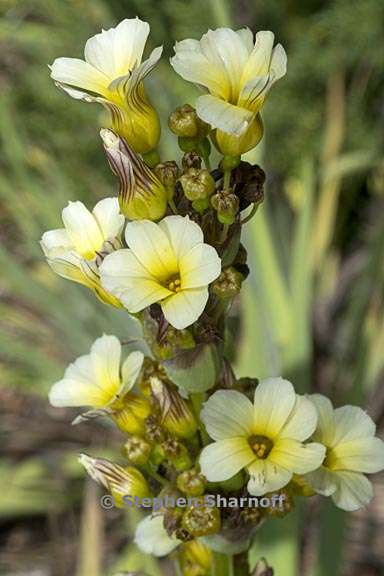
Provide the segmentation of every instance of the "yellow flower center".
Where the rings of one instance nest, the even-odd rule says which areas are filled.
[[[177,293],[181,291],[181,281],[179,277],[174,277],[167,281],[166,286],[170,291]]]
[[[332,469],[334,465],[337,458],[332,448],[327,448],[326,452],[326,456],[324,462],[323,461],[323,466],[329,469]]]
[[[273,442],[268,438],[264,436],[260,435],[251,436],[248,440],[250,446],[257,457],[261,459],[265,459],[271,451],[273,447]]]

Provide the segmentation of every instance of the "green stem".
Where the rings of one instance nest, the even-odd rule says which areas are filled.
[[[226,240],[228,235],[229,228],[229,224],[223,224],[223,227],[220,234],[218,242],[219,244],[223,244]]]
[[[172,198],[168,200],[168,203],[171,209],[174,214],[178,214],[177,208],[173,199],[174,198]]]
[[[213,552],[214,559],[213,566],[213,576],[231,576],[232,570],[232,556],[223,554],[218,552]]]
[[[225,190],[229,190],[230,188],[230,187],[231,170],[227,169],[225,171],[224,169],[224,174],[223,189]]]
[[[163,477],[155,471],[150,469],[149,467],[150,466],[144,468],[144,470],[153,478],[157,481],[164,486],[168,486],[169,482]]]
[[[258,208],[258,204],[256,203],[254,203],[252,209],[249,214],[240,221],[240,224],[243,225],[246,223],[251,220],[256,213]]]

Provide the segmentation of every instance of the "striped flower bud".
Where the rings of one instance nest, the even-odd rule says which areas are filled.
[[[146,480],[139,470],[133,467],[128,467],[124,468],[105,459],[97,458],[93,458],[85,454],[80,454],[79,460],[93,480],[104,487],[110,492],[114,499],[114,505],[119,508],[124,507],[124,496],[144,498],[152,496]]]
[[[121,210],[126,217],[131,220],[138,220],[145,219],[155,221],[160,220],[165,214],[167,206],[167,190],[156,175],[135,152],[124,139],[116,135],[112,130],[102,129],[100,133],[102,138],[106,155],[112,171],[120,180],[119,197],[119,202]]]
[[[161,417],[161,426],[171,434],[177,437],[184,438],[189,438],[194,434],[197,428],[197,423],[187,401],[181,397],[177,390],[168,385],[164,384],[161,380],[156,377],[151,377],[151,386],[153,394],[159,405]]]
[[[151,450],[151,445],[144,439],[138,436],[130,436],[124,445],[122,451],[123,453],[131,463],[140,466],[145,464],[148,460]]]

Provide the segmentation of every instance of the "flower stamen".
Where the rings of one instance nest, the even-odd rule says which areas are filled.
[[[248,440],[248,442],[253,451],[258,458],[263,459],[267,458],[273,447],[273,442],[268,438],[264,436],[260,435],[251,436]]]

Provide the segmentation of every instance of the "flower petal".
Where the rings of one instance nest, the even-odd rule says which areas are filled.
[[[247,48],[238,33],[229,28],[222,27],[215,30],[210,30],[202,36],[200,43],[202,52],[210,62],[212,64],[225,75],[230,87],[230,92],[226,99],[235,102],[238,98],[240,82],[243,69],[249,57],[249,53]]]
[[[375,473],[384,469],[384,443],[381,439],[374,437],[365,437],[343,442],[337,445],[332,449],[332,458],[330,467],[334,470],[348,470],[365,473]]]
[[[176,329],[181,330],[189,326],[199,319],[202,313],[208,300],[208,288],[204,287],[203,288],[189,289],[171,295],[161,302],[162,311],[167,321]]]
[[[274,40],[274,34],[270,31],[259,31],[256,35],[254,48],[249,57],[243,69],[242,80],[243,84],[252,79],[258,76],[266,76],[269,74]]]
[[[249,494],[256,496],[261,496],[267,493],[276,491],[285,486],[289,483],[292,477],[293,473],[273,463],[269,462],[269,458],[264,460],[257,460],[247,467],[250,477],[247,487]]]
[[[122,366],[122,388],[119,392],[119,394],[125,393],[133,388],[140,373],[144,360],[144,354],[140,351],[132,351],[128,356],[124,362]]]
[[[242,436],[246,437],[252,435],[253,413],[253,406],[249,399],[243,394],[238,391],[232,390],[219,390],[213,394],[203,406],[201,413],[201,418],[205,425],[208,433],[214,440],[221,440],[237,436]]]
[[[181,544],[181,541],[175,538],[168,537],[168,534],[163,525],[163,515],[157,516],[149,516],[140,521],[136,529],[135,536],[135,544],[145,553],[160,557],[168,554]]]
[[[296,395],[292,383],[279,377],[265,379],[260,381],[255,390],[254,403],[254,434],[259,434],[264,435],[271,439],[276,438],[286,423],[295,405],[296,399]]]
[[[334,446],[342,442],[347,442],[355,439],[374,436],[376,429],[376,425],[367,413],[359,407],[347,405],[334,410],[335,428],[335,433],[333,441],[333,446]]]
[[[115,238],[119,236],[123,228],[125,222],[125,218],[120,212],[119,203],[117,198],[105,198],[96,204],[93,210],[93,214],[97,221],[104,237],[104,240]]]
[[[44,233],[41,239],[40,244],[46,257],[54,258],[56,254],[57,255],[62,255],[63,253],[73,249],[73,245],[71,240],[65,228],[48,231]]]
[[[242,135],[247,129],[254,118],[254,113],[246,109],[229,103],[214,96],[208,94],[199,97],[196,102],[196,110],[199,117],[213,127],[221,130],[224,132],[238,136]]]
[[[220,275],[221,269],[221,261],[214,247],[207,244],[198,244],[181,258],[179,264],[180,269],[181,289],[188,289],[206,286],[216,279]]]
[[[102,286],[109,292],[119,298],[124,305],[130,312],[135,313],[143,309],[153,303],[168,297],[173,294],[161,285],[153,278],[136,257],[131,250],[125,249],[121,249],[109,254],[104,260],[99,268]]]
[[[107,88],[109,83],[109,78],[104,74],[86,62],[82,60],[74,58],[57,58],[50,67],[51,71],[51,78],[60,84],[63,89],[66,89],[66,85],[76,87],[103,96],[107,96],[108,92]]]
[[[329,496],[334,493],[337,489],[337,482],[336,473],[329,470],[326,467],[322,466],[316,470],[306,475],[305,474],[305,479],[317,493],[325,496]]]
[[[174,48],[175,52],[175,56],[170,59],[170,62],[175,71],[184,79],[207,88],[213,95],[224,99],[230,96],[230,84],[226,74],[222,67],[218,67],[212,62],[201,52],[200,41],[189,39],[176,43]]]
[[[86,406],[99,407],[105,405],[105,394],[97,387],[90,383],[64,378],[53,385],[49,393],[49,400],[52,405],[56,407],[65,407]]]
[[[204,238],[202,230],[199,225],[194,222],[187,216],[184,217],[175,215],[163,218],[158,225],[166,234],[178,260],[191,250],[195,246],[204,242]]]
[[[308,396],[311,401],[315,406],[318,414],[318,419],[317,428],[314,434],[314,439],[328,446],[331,446],[334,440],[335,430],[334,410],[331,401],[323,395],[319,394],[313,394]]]
[[[130,222],[126,225],[125,237],[127,243],[137,258],[150,274],[160,280],[165,280],[178,273],[178,265],[176,256],[164,231],[156,223],[146,220]]]
[[[320,467],[325,457],[326,450],[324,446],[318,443],[314,443],[304,444],[294,440],[278,438],[271,452],[268,457],[269,461],[289,470],[297,474],[303,474],[308,473]]]
[[[296,394],[296,401],[288,419],[279,434],[279,438],[288,438],[302,441],[307,439],[312,435],[316,428],[318,418],[316,409],[313,403],[307,398]]]
[[[367,505],[371,500],[373,496],[373,488],[371,482],[362,474],[344,471],[335,473],[338,486],[336,491],[332,495],[332,499],[338,507],[346,511],[355,511]]]
[[[69,237],[76,251],[82,256],[87,259],[93,258],[98,250],[102,247],[104,240],[101,230],[95,218],[82,202],[77,201],[75,202],[69,202],[69,204],[62,212],[62,218]]]
[[[124,75],[133,70],[136,66],[140,65],[145,45],[150,29],[149,24],[137,18],[125,19],[114,28],[102,32],[94,36],[87,41],[85,48],[85,59],[96,68],[108,76],[111,80]]]
[[[256,458],[245,438],[236,437],[224,439],[209,445],[204,448],[200,456],[200,463],[202,474],[206,477],[208,481],[215,482],[223,481],[229,479],[242,469],[251,463]]]
[[[121,344],[117,337],[110,335],[105,335],[97,339],[92,345],[90,354],[95,382],[106,395],[111,400],[117,392],[120,386],[120,370]]]

